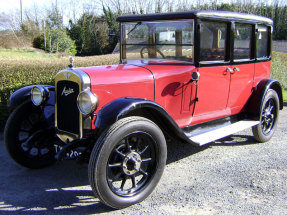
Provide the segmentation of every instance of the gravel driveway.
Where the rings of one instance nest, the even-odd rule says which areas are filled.
[[[268,143],[256,144],[253,139],[250,131],[241,132],[201,148],[196,148],[186,144],[174,142],[168,143],[168,159],[166,168],[160,183],[150,197],[141,203],[122,210],[112,210],[102,204],[93,195],[88,182],[86,165],[81,166],[71,161],[60,162],[49,168],[38,170],[29,170],[16,165],[8,156],[3,145],[3,135],[1,135],[0,154],[0,214],[95,214],[99,213],[120,214],[230,214],[287,214],[287,106],[280,114],[280,122],[274,137]]]

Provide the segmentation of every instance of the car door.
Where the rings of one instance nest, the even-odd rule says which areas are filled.
[[[254,55],[252,51],[253,26],[250,24],[236,23],[234,33],[235,33],[234,37],[233,54],[233,63],[229,67],[231,77],[228,103],[227,108],[231,110],[231,114],[235,114],[241,112],[248,100],[252,92],[254,72]]]
[[[200,77],[197,83],[197,96],[198,100],[195,106],[192,124],[199,123],[207,120],[211,120],[222,116],[226,114],[226,108],[228,100],[230,81],[229,63],[227,60],[227,41],[228,23],[220,22],[202,21],[200,24],[200,65],[197,71],[200,73]]]

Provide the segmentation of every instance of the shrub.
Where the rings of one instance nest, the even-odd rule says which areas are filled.
[[[34,39],[32,43],[33,43],[33,47],[36,48],[44,50],[47,52],[52,53],[61,53],[65,52],[70,54],[72,55],[76,55],[77,51],[76,50],[75,42],[63,31],[59,29],[49,29],[46,34],[46,41],[43,34],[35,38]]]

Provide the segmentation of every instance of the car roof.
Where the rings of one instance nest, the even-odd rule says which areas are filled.
[[[194,11],[175,12],[169,13],[163,13],[149,14],[131,15],[121,16],[117,18],[117,21],[122,22],[148,21],[159,20],[166,20],[189,19],[195,19],[193,18],[207,19],[227,21],[238,21],[242,22],[255,23],[259,24],[260,23],[270,25],[274,24],[272,20],[268,18],[256,15],[250,14],[233,12],[229,11],[220,11],[196,10]]]

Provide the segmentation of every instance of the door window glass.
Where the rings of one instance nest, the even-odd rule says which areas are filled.
[[[235,32],[234,45],[234,58],[235,60],[242,59],[250,59],[251,57],[251,44],[252,26],[248,24],[236,24]]]
[[[227,25],[226,23],[210,22],[202,22],[200,28],[200,60],[203,61],[224,61],[225,59],[225,51],[226,37]]]
[[[257,58],[267,58],[269,57],[268,48],[268,28],[265,26],[260,25],[258,26],[257,41]]]

